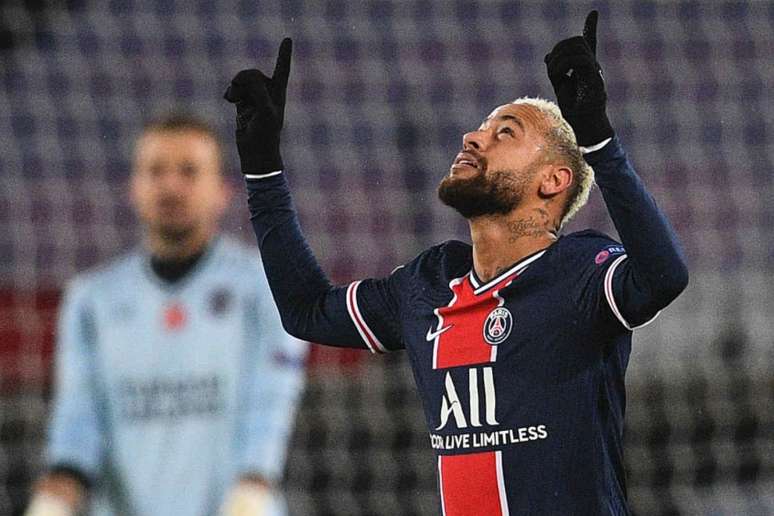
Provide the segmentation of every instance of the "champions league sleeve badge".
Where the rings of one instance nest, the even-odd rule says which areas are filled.
[[[485,341],[489,344],[494,346],[498,345],[507,339],[511,332],[513,324],[511,312],[506,307],[498,307],[491,311],[484,323],[483,333]]]

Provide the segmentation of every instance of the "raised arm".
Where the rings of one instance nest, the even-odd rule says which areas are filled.
[[[602,70],[596,59],[596,41],[597,11],[591,11],[586,20],[583,35],[563,40],[546,56],[545,60],[561,111],[572,127],[587,161],[595,171],[595,177],[615,226],[626,249],[628,259],[622,259],[611,272],[610,291],[612,306],[617,318],[629,329],[647,322],[682,292],[687,285],[688,275],[685,259],[673,229],[633,169],[615,135],[606,113],[606,94]]]
[[[261,252],[266,275],[285,330],[292,335],[304,340],[337,346],[367,348],[376,353],[399,347],[400,337],[394,322],[398,317],[397,285],[401,276],[394,274],[387,279],[355,282],[345,287],[336,287],[331,284],[318,264],[301,231],[283,171],[284,167],[280,152],[280,135],[284,120],[284,111],[292,48],[292,41],[287,37],[281,44],[274,72],[270,77],[255,69],[241,71],[236,75],[224,97],[236,105],[237,115],[236,139],[242,170],[247,183],[251,220]]]

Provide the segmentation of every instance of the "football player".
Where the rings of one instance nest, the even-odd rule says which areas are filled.
[[[622,436],[625,400],[624,377],[630,357],[632,331],[652,321],[688,284],[687,268],[674,231],[633,169],[607,117],[605,84],[596,56],[596,11],[587,18],[583,35],[560,41],[545,58],[559,104],[525,97],[495,108],[478,127],[463,136],[461,148],[438,189],[439,198],[468,220],[472,245],[452,240],[432,247],[384,278],[356,281],[346,286],[331,286],[301,234],[285,176],[279,148],[292,46],[283,40],[272,77],[253,69],[237,73],[225,96],[237,109],[236,141],[249,193],[249,206],[266,273],[286,329],[297,337],[330,345],[367,348],[375,353],[406,349],[425,411],[431,445],[436,453],[442,512],[446,515],[569,514],[628,515],[622,455]],[[595,177],[622,243],[594,230],[562,234],[563,226],[586,202]]]

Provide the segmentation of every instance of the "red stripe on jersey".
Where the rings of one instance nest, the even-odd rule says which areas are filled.
[[[470,275],[466,276],[460,281],[454,281],[449,285],[454,295],[450,305],[436,309],[436,314],[440,322],[438,330],[449,328],[435,339],[434,368],[438,369],[492,362],[496,360],[496,348],[484,340],[484,327],[488,316],[494,309],[503,304],[503,300],[499,295],[499,290],[511,283],[517,277],[515,273],[477,295],[470,279]]]
[[[504,487],[501,462],[501,452],[497,451],[458,455],[439,455],[439,470],[442,502],[443,516],[508,516],[508,510]]]

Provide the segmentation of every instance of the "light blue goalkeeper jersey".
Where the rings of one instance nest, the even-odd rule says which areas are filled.
[[[230,488],[241,473],[257,473],[273,480],[282,475],[296,403],[303,385],[306,345],[284,333],[257,253],[232,240],[220,236],[186,276],[172,285],[164,282],[151,271],[148,254],[136,252],[74,279],[68,288],[60,314],[56,352],[56,384],[47,458],[49,465],[71,465],[95,480],[90,514],[138,516],[214,516]],[[284,503],[278,496],[274,513],[282,515]]]

